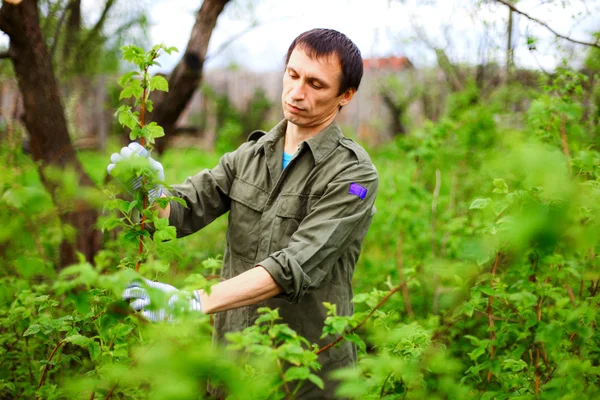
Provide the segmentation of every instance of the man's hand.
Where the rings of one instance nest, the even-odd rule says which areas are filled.
[[[164,168],[160,163],[152,158],[147,150],[137,142],[132,142],[127,147],[123,147],[120,153],[113,153],[111,156],[111,164],[108,165],[107,172],[112,175],[111,171],[115,168],[117,163],[127,158],[140,156],[148,159],[150,166],[157,174],[159,180],[164,182]],[[142,177],[133,177],[124,182],[117,178],[127,189],[132,195],[142,187]],[[157,198],[161,197],[163,186],[160,184],[156,184],[153,188],[148,191],[148,197],[150,204]]]
[[[122,295],[123,299],[130,302],[130,306],[136,311],[140,311],[144,317],[153,322],[165,321],[174,322],[173,313],[175,305],[183,301],[185,306],[185,300],[179,300],[187,297],[187,301],[189,305],[189,309],[198,312],[202,312],[202,308],[198,291],[195,291],[190,294],[181,291],[170,285],[145,279],[142,282],[136,282],[129,284]],[[164,308],[159,308],[149,309],[151,302],[146,287],[160,290],[169,298]]]

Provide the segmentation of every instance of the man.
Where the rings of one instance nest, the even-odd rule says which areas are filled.
[[[372,219],[379,177],[368,155],[358,144],[344,137],[335,119],[340,109],[349,103],[359,86],[363,70],[360,52],[354,43],[341,33],[326,29],[315,29],[299,35],[292,43],[288,51],[283,79],[282,103],[284,119],[269,132],[256,131],[234,152],[225,154],[214,169],[202,171],[167,193],[184,199],[188,208],[174,202],[158,213],[176,227],[178,237],[189,235],[201,229],[229,210],[229,221],[220,282],[212,287],[210,295],[196,290],[197,299],[203,312],[215,314],[215,337],[222,342],[225,332],[241,330],[255,322],[258,307],[279,308],[283,321],[311,342],[323,345],[332,339],[320,340],[326,312],[323,302],[336,304],[339,316],[353,314],[351,280],[364,238]],[[350,342],[321,353],[319,360],[323,367],[320,374],[325,381],[324,393],[310,383],[305,384],[299,398],[332,398],[335,387],[334,382],[326,380],[329,371],[353,364],[356,359],[356,349]],[[132,152],[125,148],[121,155],[113,155],[113,163]]]

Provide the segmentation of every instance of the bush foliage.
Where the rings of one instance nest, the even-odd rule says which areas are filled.
[[[370,152],[380,175],[377,212],[354,275],[356,314],[352,317],[337,317],[334,304],[324,304],[329,313],[322,333],[332,344],[351,339],[360,350],[357,366],[336,371],[340,396],[367,399],[503,398],[594,399],[600,395],[600,342],[598,333],[600,292],[600,162],[597,103],[584,102],[586,77],[565,67],[541,81],[536,93],[527,92],[527,112],[513,112],[508,105],[525,92],[503,87],[483,98],[473,85],[449,97],[443,119]],[[44,190],[31,159],[19,149],[19,125],[13,125],[11,139],[0,151],[5,170],[0,176],[0,258],[1,262],[0,311],[0,396],[4,398],[106,398],[165,399],[208,398],[207,381],[224,385],[232,399],[290,398],[308,379],[319,386],[317,354],[323,351],[279,322],[277,310],[264,309],[256,325],[228,336],[228,347],[212,345],[210,317],[179,312],[176,324],[150,324],[131,310],[119,297],[127,283],[140,275],[168,282],[180,288],[209,287],[218,274],[224,237],[224,218],[190,238],[171,240],[173,232],[158,219],[154,241],[147,240],[139,275],[132,267],[140,258],[136,248],[141,231],[134,226],[104,231],[105,248],[96,255],[94,266],[84,261],[58,271],[56,265],[61,239],[76,234],[62,224],[49,195]],[[172,150],[163,157],[168,182],[176,182],[215,163],[219,155],[190,151]],[[128,221],[142,203],[122,200],[111,183],[98,195],[108,205],[98,225],[107,229]],[[67,172],[59,177],[65,202],[84,196]],[[80,157],[88,171],[104,170],[108,156]],[[144,133],[129,119],[134,137]],[[153,293],[153,300],[159,305],[166,300]],[[130,110],[122,109],[120,115],[137,117]]]

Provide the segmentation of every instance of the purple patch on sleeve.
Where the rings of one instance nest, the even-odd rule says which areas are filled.
[[[364,187],[360,185],[353,182],[353,183],[350,184],[349,191],[348,193],[351,194],[358,196],[362,200],[364,200],[367,194],[368,190]]]

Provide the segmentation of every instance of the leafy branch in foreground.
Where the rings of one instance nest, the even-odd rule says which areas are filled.
[[[151,77],[148,71],[151,66],[160,64],[156,61],[162,51],[170,54],[178,49],[172,47],[168,48],[162,44],[155,46],[147,52],[138,47],[130,45],[122,48],[124,60],[133,63],[138,67],[138,71],[131,71],[124,74],[118,81],[119,85],[123,88],[119,96],[119,100],[134,98],[133,106],[127,105],[121,105],[115,113],[120,124],[130,130],[129,136],[130,140],[140,140],[140,144],[148,153],[148,157],[142,157],[132,158],[120,161],[114,172],[122,181],[128,184],[141,181],[141,190],[136,190],[134,201],[128,202],[114,198],[105,204],[105,208],[112,209],[116,208],[123,214],[123,218],[110,220],[103,226],[111,228],[121,225],[127,227],[129,236],[139,240],[138,255],[135,266],[137,272],[143,260],[147,258],[144,253],[144,237],[150,236],[146,229],[146,224],[151,223],[157,228],[158,233],[155,237],[165,240],[174,238],[174,228],[170,229],[165,221],[160,221],[155,210],[149,208],[149,192],[158,185],[164,184],[147,162],[156,139],[165,135],[164,130],[155,122],[145,123],[145,111],[152,112],[153,104],[149,97],[153,90],[168,91],[168,81],[162,76],[158,75]],[[141,215],[141,222],[138,229],[131,216],[135,208]],[[156,201],[163,209],[170,200],[182,201],[179,199],[162,199]],[[137,107],[141,111],[132,111]]]

